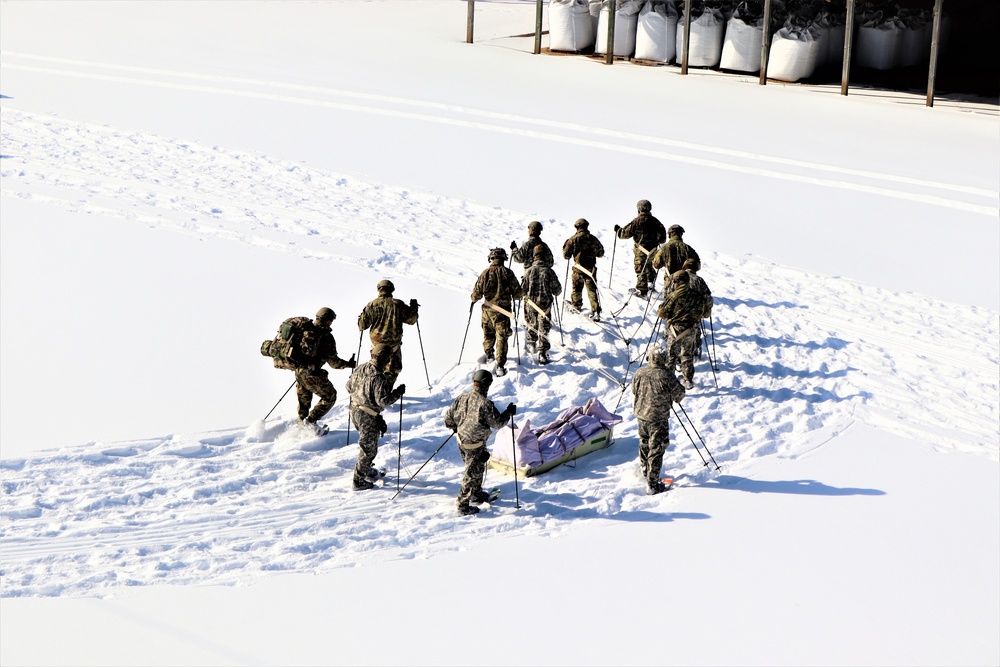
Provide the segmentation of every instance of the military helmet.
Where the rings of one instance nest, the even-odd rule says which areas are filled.
[[[684,234],[685,232],[684,228],[679,225],[671,225],[668,229],[668,235],[672,236],[676,235],[679,236]]]
[[[574,224],[575,229],[585,229],[589,228],[589,223],[586,219],[580,218]]]
[[[484,387],[489,387],[492,382],[493,378],[492,374],[488,371],[480,369],[474,373],[472,379],[474,383],[477,383]]]
[[[377,284],[377,288],[378,292],[394,293],[394,284],[390,280],[384,279]]]
[[[671,279],[674,283],[681,284],[679,283],[688,284],[690,281],[690,277],[686,270],[681,269],[676,272],[672,274]]]
[[[528,224],[527,230],[528,228],[529,235],[539,235],[543,230],[542,224],[538,221],[533,221]]]
[[[658,366],[666,366],[668,354],[666,349],[661,346],[656,346],[651,349],[647,355],[647,360],[651,365]]]
[[[637,202],[637,208],[639,212],[647,213],[651,211],[651,203],[647,200],[644,199]]]
[[[316,321],[322,322],[327,321],[332,321],[336,319],[336,313],[331,309],[327,307],[322,307],[317,311],[316,316]]]
[[[504,262],[509,258],[505,249],[501,247],[492,248],[488,256],[489,261],[493,262],[495,261]]]
[[[682,269],[686,270],[697,271],[698,267],[698,262],[693,259],[686,259],[682,265]]]

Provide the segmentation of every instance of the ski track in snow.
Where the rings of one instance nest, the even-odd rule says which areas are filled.
[[[325,420],[335,429],[325,438],[308,437],[288,421],[258,422],[243,429],[115,443],[94,443],[27,458],[0,460],[0,567],[4,596],[103,595],[122,585],[210,583],[236,584],[277,571],[316,572],[383,559],[418,558],[462,547],[480,535],[558,534],[583,520],[687,520],[705,516],[673,510],[688,487],[714,475],[675,420],[663,470],[678,477],[677,488],[662,496],[646,496],[638,472],[631,393],[620,386],[635,370],[653,329],[653,316],[643,319],[644,302],[626,299],[632,273],[621,269],[612,288],[602,287],[607,313],[625,304],[619,319],[596,324],[566,312],[564,348],[554,332],[553,363],[542,369],[527,362],[493,384],[491,399],[521,405],[517,419],[545,423],[566,407],[596,396],[625,417],[613,446],[537,478],[520,481],[518,511],[510,479],[491,470],[486,485],[502,485],[504,497],[481,517],[460,518],[453,512],[462,466],[455,446],[444,447],[398,499],[388,502],[395,489],[397,408],[388,410],[389,429],[376,462],[390,469],[385,488],[361,494],[349,490],[357,448],[345,444],[346,408],[340,404]],[[706,357],[697,362],[697,387],[682,403],[717,461],[730,476],[764,456],[801,457],[858,421],[953,450],[998,460],[1000,314],[896,292],[744,258],[705,253],[704,276],[716,296],[715,334],[719,368],[717,389]],[[2,115],[2,195],[28,198],[68,209],[354,265],[393,267],[394,273],[467,292],[482,267],[481,249],[469,250],[467,240],[488,230],[493,243],[521,237],[527,214],[397,188],[247,153],[5,109]],[[404,398],[402,478],[407,479],[444,440],[441,418],[452,398],[465,389],[474,364],[466,362],[435,379],[430,394]],[[570,226],[549,221],[551,244]]]

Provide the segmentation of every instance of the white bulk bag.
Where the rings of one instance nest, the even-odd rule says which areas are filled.
[[[902,48],[903,35],[905,28],[895,16],[883,21],[878,18],[871,19],[862,24],[858,32],[857,44],[855,48],[857,66],[868,67],[880,70],[890,70],[898,67]]]
[[[899,66],[904,68],[920,64],[929,57],[930,44],[932,38],[933,16],[931,10],[918,10],[905,17],[900,17],[906,27],[904,31],[900,51]]]
[[[589,0],[589,10],[594,34],[596,38],[603,0]]]
[[[792,82],[809,77],[814,73],[818,59],[820,43],[818,31],[811,27],[799,27],[786,25],[774,35],[769,52],[767,76],[772,79]]]
[[[630,57],[634,54],[635,50],[638,15],[642,5],[638,0],[617,0],[616,4],[615,15],[613,56]],[[610,8],[612,0],[606,0],[602,3],[598,26],[594,54],[603,54],[607,53],[607,39]]]
[[[587,0],[550,0],[548,16],[549,20],[549,48],[553,51],[567,51],[574,52],[589,49],[594,45],[594,31],[589,11],[589,5]]]
[[[643,7],[638,16],[636,38],[635,59],[667,63],[674,59],[676,48],[676,35],[677,13],[676,8],[672,2],[667,3],[650,0]]]
[[[725,27],[721,12],[717,9],[706,7],[701,16],[692,19],[690,29],[690,47],[688,55],[688,65],[699,67],[715,67],[720,63]],[[678,19],[676,40],[677,48],[677,62],[681,61],[683,57],[684,41],[684,20],[682,16]]]
[[[744,22],[737,10],[727,24],[721,56],[720,67],[724,69],[746,72],[755,72],[760,70],[763,33],[763,18],[758,18],[751,24]]]

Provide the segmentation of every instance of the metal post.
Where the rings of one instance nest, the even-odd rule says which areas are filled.
[[[841,95],[848,96],[850,68],[853,41],[855,16],[855,0],[847,0],[847,6],[842,74]]]
[[[933,107],[934,90],[940,33],[942,18],[941,12],[943,3],[943,0],[935,0],[933,19],[932,36],[930,55],[926,107]]]
[[[467,32],[466,43],[473,44],[474,24],[474,0],[467,0]]]
[[[681,74],[686,75],[688,71],[688,62],[690,35],[691,12],[692,4],[692,0],[685,0],[685,10],[683,34],[684,42],[682,53],[682,59]]]
[[[613,64],[614,56],[615,19],[617,6],[617,0],[607,0],[609,5],[609,11],[608,30],[607,41],[606,64],[610,65]]]
[[[543,0],[537,0],[536,3],[535,39],[533,54],[540,54],[541,50],[542,22],[543,24]]]
[[[771,40],[771,14],[772,4],[771,0],[765,0],[764,5],[764,15],[761,54],[761,66],[759,80],[759,85],[766,85],[767,75],[767,70]],[[853,0],[848,0],[848,2],[853,2]]]

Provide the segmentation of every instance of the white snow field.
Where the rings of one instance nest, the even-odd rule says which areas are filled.
[[[991,104],[920,106],[921,96],[839,96],[819,88],[756,84],[755,79],[532,53],[535,2],[476,2],[476,44],[465,44],[466,1],[358,2],[0,2],[0,664],[472,664],[997,665],[1000,652],[1000,116]],[[543,221],[543,237],[556,252],[583,216],[608,250],[597,265],[606,321],[565,313],[563,335],[553,331],[553,364],[540,368],[512,343],[508,375],[495,381],[489,396],[537,425],[594,396],[623,417],[612,446],[532,479],[487,473],[502,498],[474,518],[454,512],[462,464],[454,443],[445,444],[395,500],[397,464],[406,481],[446,440],[442,413],[469,382],[481,350],[478,305],[470,316],[468,295],[490,248],[524,240],[530,219]],[[689,436],[674,419],[663,472],[678,479],[668,494],[647,496],[639,475],[630,381],[654,332],[655,316],[632,296],[631,242],[613,242],[612,225],[628,223],[642,197],[665,224],[683,224],[714,294],[716,374],[704,356],[683,407],[698,432]],[[331,306],[340,356],[369,352],[354,319],[384,277],[421,304],[420,329],[405,328],[403,406],[391,406],[377,463],[390,469],[383,489],[351,491],[357,434],[347,444],[346,370],[329,372],[339,394],[325,438],[306,437],[295,424],[294,394],[263,418],[293,380],[257,352],[284,318]]]

